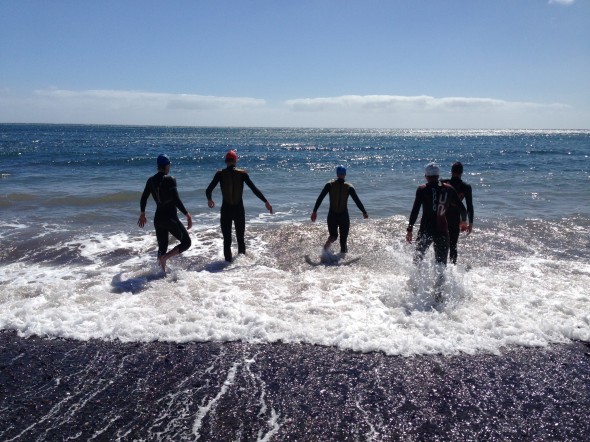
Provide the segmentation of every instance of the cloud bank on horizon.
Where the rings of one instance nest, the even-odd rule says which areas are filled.
[[[584,128],[576,125],[571,106],[561,103],[521,102],[479,97],[447,97],[387,95],[346,95],[333,97],[297,98],[271,104],[265,99],[250,97],[229,97],[116,90],[93,90],[77,91],[52,88],[34,91],[24,103],[21,99],[11,99],[9,91],[0,92],[0,121],[38,123],[108,124],[137,125],[314,127],[385,128],[462,128],[469,129],[492,128],[525,128],[534,129],[563,127],[566,121],[574,124],[566,128]],[[54,116],[48,120],[47,115]]]

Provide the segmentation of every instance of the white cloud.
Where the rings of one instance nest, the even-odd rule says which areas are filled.
[[[159,93],[135,91],[105,90],[97,90],[75,91],[55,89],[34,91],[37,96],[56,101],[75,103],[92,103],[97,106],[106,106],[112,109],[121,108],[151,108],[155,109],[208,110],[224,108],[240,108],[257,107],[265,105],[265,100],[253,98],[204,96],[200,95]]]
[[[508,129],[588,129],[589,112],[558,103],[551,104],[509,101],[492,98],[464,97],[447,97],[437,98],[427,95],[407,96],[385,95],[348,95],[336,97],[299,98],[272,105],[264,99],[244,97],[228,97],[113,90],[97,90],[75,91],[54,88],[41,90],[21,97],[10,90],[0,90],[0,122],[32,123],[204,126],[313,127],[370,128],[446,128],[485,129],[489,128]]]
[[[573,4],[576,1],[574,0],[549,0],[548,4],[557,4],[564,5],[568,6]]]
[[[327,110],[340,111],[355,111],[404,112],[410,111],[419,112],[427,112],[434,111],[441,112],[483,110],[501,110],[530,109],[534,108],[561,109],[568,108],[569,106],[557,103],[551,104],[544,104],[524,102],[512,102],[489,98],[450,97],[442,98],[436,98],[424,95],[414,96],[368,95],[364,96],[356,95],[347,95],[338,97],[312,98],[293,99],[286,102],[287,106],[296,111],[323,111]]]

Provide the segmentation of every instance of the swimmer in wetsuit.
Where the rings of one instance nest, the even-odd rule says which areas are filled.
[[[257,197],[265,203],[265,207],[272,215],[273,211],[272,207],[260,190],[258,190],[249,177],[248,172],[236,168],[238,157],[236,151],[230,150],[225,157],[226,168],[217,172],[206,190],[206,195],[209,207],[212,208],[216,205],[212,199],[212,192],[218,183],[220,183],[223,201],[221,208],[221,214],[220,223],[224,241],[224,256],[226,261],[231,262],[232,258],[231,246],[232,238],[232,221],[235,225],[236,236],[238,244],[238,254],[246,254],[245,237],[245,211],[243,203],[243,193],[244,183],[249,187]]]
[[[325,196],[330,193],[330,204],[327,219],[329,237],[323,248],[327,250],[340,234],[340,246],[342,254],[347,253],[347,239],[350,227],[350,220],[347,206],[348,196],[352,197],[357,206],[363,214],[363,218],[367,219],[368,215],[352,184],[345,182],[346,169],[343,165],[336,168],[337,179],[328,182],[325,186],[317,199],[311,215],[311,221],[315,222],[317,218],[317,212]]]
[[[406,241],[411,244],[413,236],[413,228],[422,207],[422,216],[416,243],[416,252],[414,258],[415,263],[422,261],[425,253],[432,243],[434,243],[435,262],[439,264],[437,281],[434,288],[439,288],[445,280],[441,269],[446,266],[449,248],[449,232],[446,213],[451,204],[456,205],[464,221],[466,217],[466,210],[454,188],[448,184],[439,183],[439,167],[433,163],[426,165],[425,174],[427,183],[417,187],[416,194],[407,229]]]
[[[465,200],[467,208],[467,212],[469,223],[467,224],[461,222],[461,217],[459,208],[454,204],[450,205],[446,213],[449,231],[449,257],[452,263],[456,264],[458,255],[457,246],[460,231],[465,231],[468,236],[472,231],[474,216],[474,212],[472,200],[472,187],[462,180],[463,166],[461,162],[456,162],[452,165],[451,172],[451,179],[440,181],[443,183],[450,184],[457,192],[461,201]]]
[[[186,216],[189,230],[192,226],[192,218],[180,199],[177,189],[176,179],[168,174],[170,170],[170,161],[167,155],[162,154],[157,157],[158,172],[147,180],[140,202],[140,215],[137,225],[143,228],[147,221],[145,214],[145,209],[150,193],[156,203],[154,222],[158,244],[158,260],[162,270],[166,272],[166,260],[187,250],[191,245],[191,240],[187,230],[178,218],[177,209]],[[181,242],[168,253],[169,233]]]

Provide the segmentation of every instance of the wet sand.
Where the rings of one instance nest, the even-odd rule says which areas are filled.
[[[281,441],[372,440],[589,440],[590,432],[590,344],[580,342],[543,348],[507,348],[502,355],[479,355],[399,357],[375,353],[364,354],[311,345],[223,343],[130,343],[18,337],[14,332],[0,332],[0,440],[149,440]]]

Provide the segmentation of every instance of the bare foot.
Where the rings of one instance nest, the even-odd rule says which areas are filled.
[[[166,258],[164,256],[160,256],[158,259],[160,266],[163,272],[166,272]]]

